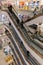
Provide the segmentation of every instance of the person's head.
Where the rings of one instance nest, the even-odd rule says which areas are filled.
[[[38,24],[41,25],[43,23],[41,22]]]

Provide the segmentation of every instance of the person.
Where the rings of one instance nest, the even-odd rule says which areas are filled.
[[[11,23],[9,22],[10,27],[11,25]]]
[[[34,17],[36,14],[36,7],[35,10],[33,11]]]
[[[21,26],[23,29],[23,21],[22,19]]]
[[[27,51],[27,56],[29,56],[29,51]]]
[[[12,5],[11,5],[9,6],[8,7],[9,11],[12,12]]]

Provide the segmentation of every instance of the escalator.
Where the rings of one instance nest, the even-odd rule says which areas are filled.
[[[12,26],[12,28],[10,27],[9,26],[10,30],[11,30],[15,33],[12,33],[14,37],[15,34],[15,37],[14,38],[18,40],[19,43],[17,43],[19,46],[20,48],[22,46],[23,51],[25,55],[25,58],[30,60],[29,61],[29,62],[34,65],[34,64],[37,65],[38,65],[38,61],[37,63],[35,59],[34,61],[31,55],[30,57],[31,54],[29,53],[27,57],[27,52],[24,46],[25,45],[21,45],[21,41],[16,32],[13,28]],[[18,53],[19,54],[20,53],[18,49],[15,44],[14,42],[13,44],[16,49],[16,50]],[[21,55],[21,54],[18,56],[22,58],[23,65],[25,64],[26,65],[25,61],[23,61],[23,59]],[[6,36],[9,36],[10,40],[11,38],[10,34]],[[13,42],[13,40],[11,41]],[[27,61],[28,61],[28,60],[27,59]]]
[[[10,13],[13,14],[13,18],[15,16],[14,13]],[[15,18],[16,22],[18,21],[16,20]],[[23,30],[25,33],[24,29]],[[27,35],[27,34],[26,33],[26,35]]]
[[[8,9],[10,12],[10,14],[11,12],[14,18],[15,18],[17,23],[19,23],[20,22],[17,16],[16,17],[16,13],[14,14],[13,10],[12,12],[13,7],[11,6],[9,6]]]

